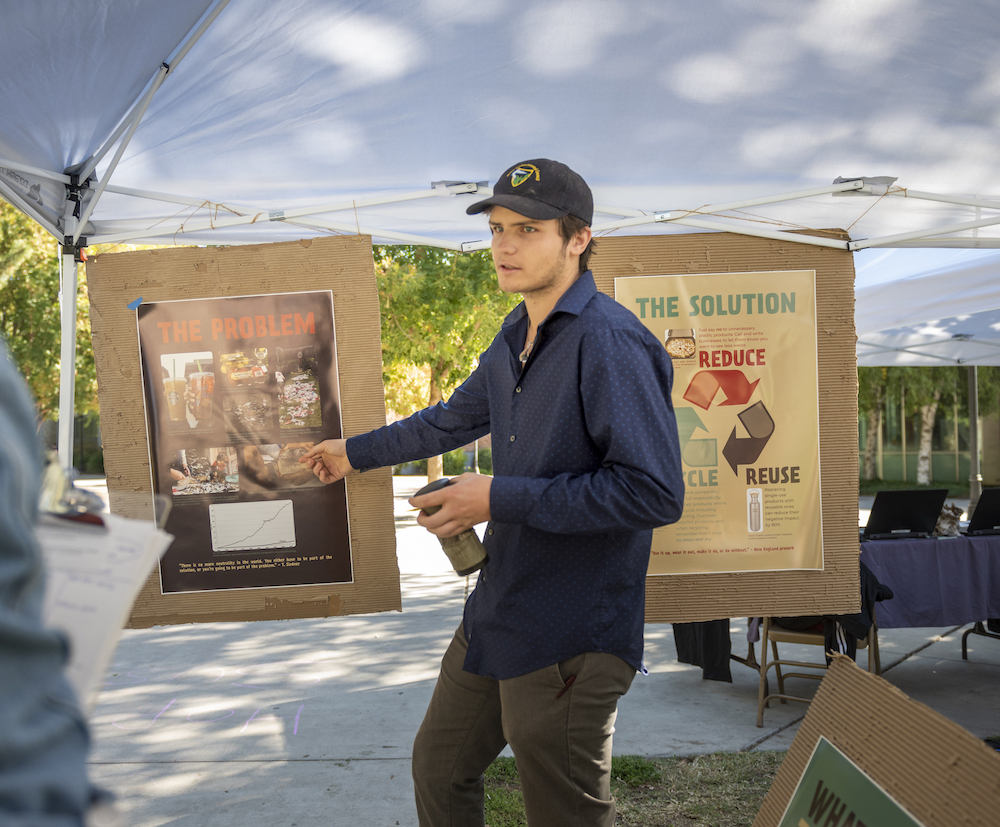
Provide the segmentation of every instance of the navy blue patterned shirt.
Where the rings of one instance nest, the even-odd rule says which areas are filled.
[[[628,310],[598,291],[588,270],[563,295],[540,327],[524,369],[518,361],[529,323],[523,303],[511,313],[472,375],[447,400],[396,423],[347,440],[348,458],[360,470],[435,456],[492,432],[494,478],[490,495],[491,518],[484,540],[490,559],[465,607],[464,630],[469,646],[465,670],[499,679],[513,678],[585,652],[609,652],[642,669],[645,581],[653,528],[680,519],[684,492],[676,424],[671,402],[672,366],[663,346]]]

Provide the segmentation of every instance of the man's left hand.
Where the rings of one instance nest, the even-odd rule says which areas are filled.
[[[428,514],[422,510],[417,517],[417,522],[440,538],[455,536],[479,523],[490,521],[490,492],[492,481],[492,476],[466,473],[453,479],[451,484],[431,493],[410,499],[408,504],[421,509],[431,506],[440,505],[441,509],[434,514]]]

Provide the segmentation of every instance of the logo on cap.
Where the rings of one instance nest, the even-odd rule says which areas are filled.
[[[512,187],[516,188],[534,176],[536,181],[540,181],[540,173],[537,167],[531,164],[523,164],[512,169],[509,174]]]

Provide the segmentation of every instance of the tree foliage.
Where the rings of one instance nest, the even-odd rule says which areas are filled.
[[[894,376],[898,369],[883,367],[858,367],[858,401],[859,413],[864,414],[880,410],[884,405],[887,394],[893,384]]]
[[[5,202],[0,201],[0,330],[15,361],[36,398],[41,418],[55,419],[58,413],[61,332],[60,328],[58,247],[56,241],[36,223]],[[75,406],[77,413],[95,413],[98,409],[96,375],[90,332],[89,306],[84,268],[78,267],[80,289],[77,298],[77,337]]]
[[[858,400],[859,414],[866,417],[867,425],[867,439],[865,449],[865,458],[862,471],[862,478],[868,480],[877,478],[877,435],[881,427],[885,402],[891,388],[898,384],[896,369],[884,367],[858,367]]]
[[[881,415],[887,400],[904,398],[904,417],[919,416],[917,482],[925,484],[930,483],[931,445],[935,421],[941,409],[950,410],[956,407],[959,416],[969,417],[968,383],[969,370],[966,366],[950,365],[938,367],[862,367],[858,369],[859,392],[858,399],[859,412],[866,417],[868,437],[862,474],[863,479],[875,479],[876,434],[881,427]],[[988,416],[1000,410],[1000,367],[980,366],[977,370],[979,416]]]
[[[978,399],[979,413],[981,417],[997,414],[1000,410],[1000,366],[978,366],[977,371]]]
[[[518,296],[505,294],[498,288],[491,256],[487,251],[464,254],[428,247],[395,246],[374,248],[381,311],[383,375],[388,407],[396,413],[406,415],[420,408],[436,404],[452,392],[472,371],[479,357],[495,336],[504,318],[520,300]],[[432,480],[442,476],[442,461],[438,456],[428,462],[428,477]]]
[[[463,254],[434,247],[375,247],[375,255],[381,313],[384,380],[387,390],[398,385],[413,387],[413,366],[424,369],[428,378],[427,394],[419,406],[433,405],[449,394],[472,371],[480,354],[494,338],[503,319],[520,301],[520,297],[502,293],[497,284],[491,256],[485,251]],[[392,401],[407,407],[414,401],[403,396]],[[410,410],[395,408],[400,413],[411,413],[415,406]]]

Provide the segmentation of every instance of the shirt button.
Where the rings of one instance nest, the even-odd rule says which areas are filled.
[[[489,529],[488,532],[489,535],[493,535],[494,534],[494,530],[493,529]]]
[[[514,442],[515,441],[515,437],[516,436],[512,435],[510,437],[510,442]]]
[[[519,386],[515,388],[516,393],[521,393],[521,387]]]

